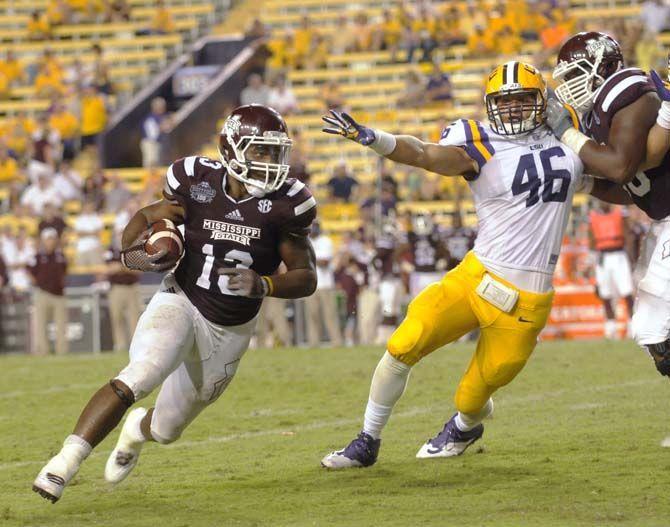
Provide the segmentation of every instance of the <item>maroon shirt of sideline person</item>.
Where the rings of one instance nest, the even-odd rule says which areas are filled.
[[[36,256],[34,265],[30,266],[29,270],[35,280],[35,285],[42,290],[53,295],[61,296],[64,294],[65,280],[67,272],[67,261],[61,250],[56,250],[50,253],[40,249]]]

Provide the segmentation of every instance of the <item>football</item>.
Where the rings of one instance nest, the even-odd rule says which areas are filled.
[[[164,219],[156,222],[151,225],[151,233],[145,243],[144,247],[147,254],[152,255],[162,250],[166,250],[166,254],[158,260],[158,263],[169,262],[175,262],[182,256],[184,249],[184,242],[182,234],[171,220]]]

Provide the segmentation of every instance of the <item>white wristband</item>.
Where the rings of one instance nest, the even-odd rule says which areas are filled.
[[[659,110],[656,122],[659,126],[667,130],[670,130],[670,101],[663,101]]]
[[[591,139],[581,132],[575,128],[570,128],[561,136],[560,140],[566,145],[571,148],[574,152],[578,154],[584,145]]]
[[[396,140],[395,136],[383,131],[374,129],[375,139],[369,146],[373,151],[382,156],[386,156],[390,154],[395,150],[396,146]]]

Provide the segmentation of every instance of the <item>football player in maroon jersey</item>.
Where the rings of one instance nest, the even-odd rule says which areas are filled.
[[[560,50],[554,76],[559,82],[555,93],[560,100],[549,100],[547,112],[547,123],[561,140],[577,152],[584,163],[586,172],[624,186],[632,201],[653,220],[646,245],[649,249],[638,263],[637,275],[642,277],[638,285],[637,300],[632,322],[632,332],[636,342],[648,351],[661,375],[670,376],[670,261],[670,187],[670,155],[665,151],[658,155],[646,155],[650,131],[656,122],[670,128],[670,119],[663,113],[657,90],[663,91],[662,83],[653,83],[644,71],[634,68],[626,68],[620,46],[614,39],[604,33],[588,32],[578,34],[567,40]],[[575,128],[569,118],[570,111],[560,103],[568,104],[581,113],[585,134]]]
[[[105,469],[105,479],[116,484],[125,478],[135,466],[143,444],[149,440],[164,444],[177,440],[188,424],[223,392],[232,379],[254,331],[257,316],[263,297],[298,298],[310,295],[316,287],[315,256],[307,235],[316,214],[316,201],[303,183],[287,178],[289,167],[287,162],[291,144],[283,118],[275,111],[262,105],[249,105],[236,108],[225,122],[219,140],[220,161],[192,155],[174,162],[167,170],[163,199],[139,210],[123,232],[123,262],[128,268],[146,271],[158,271],[173,267],[176,262],[158,263],[162,253],[149,257],[143,249],[148,226],[164,217],[185,226],[185,250],[175,269],[168,273],[137,324],[130,348],[130,364],[92,396],[60,452],[39,472],[32,489],[55,503],[92,449],[116,427],[128,408],[162,384],[154,408],[137,408],[130,412]],[[274,275],[282,260],[288,271],[280,275]]]

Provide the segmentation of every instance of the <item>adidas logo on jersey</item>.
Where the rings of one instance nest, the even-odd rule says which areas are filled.
[[[235,210],[225,215],[226,220],[227,219],[239,221],[244,221],[244,217],[243,217],[238,209],[235,209]]]

